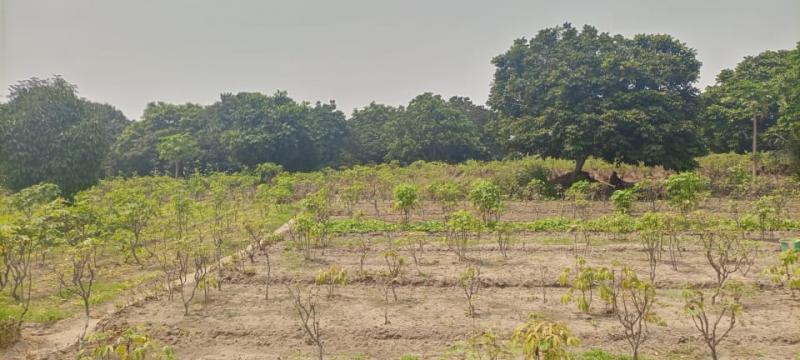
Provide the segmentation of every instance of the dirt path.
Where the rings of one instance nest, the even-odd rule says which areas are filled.
[[[59,359],[64,357],[72,347],[76,346],[85,324],[85,318],[81,313],[50,325],[36,324],[24,324],[22,331],[22,340],[10,348],[0,352],[0,359]],[[149,288],[145,285],[142,291],[129,294],[123,306],[119,306],[118,302],[108,302],[92,308],[87,331],[87,335],[96,331],[98,324],[111,318],[126,308],[132,305],[139,305],[150,300],[154,291],[160,291],[156,288]],[[272,233],[279,235],[287,234],[294,220],[289,220]],[[221,260],[225,265],[234,259],[232,255]]]

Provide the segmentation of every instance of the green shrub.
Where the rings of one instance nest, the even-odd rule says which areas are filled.
[[[527,184],[523,190],[522,195],[524,199],[529,200],[548,200],[555,199],[557,195],[557,191],[553,184],[541,179],[531,179]]]
[[[480,211],[483,222],[488,224],[491,221],[496,220],[502,208],[502,200],[500,188],[490,181],[484,180],[478,180],[473,184],[468,196],[473,205]]]
[[[611,201],[613,202],[615,208],[619,213],[626,214],[630,213],[633,205],[634,201],[636,201],[636,190],[632,188],[628,189],[622,189],[614,191],[611,197]]]
[[[592,190],[592,186],[590,182],[586,180],[581,180],[574,183],[566,190],[565,195],[567,199],[577,202],[575,203],[583,202],[587,201]]]
[[[526,161],[519,167],[515,168],[513,175],[514,185],[513,189],[507,189],[506,194],[517,198],[530,199],[533,194],[542,198],[550,198],[555,196],[554,189],[550,182],[551,172],[552,171],[539,162]]]
[[[404,223],[408,223],[411,210],[417,207],[418,203],[418,188],[412,184],[405,183],[395,186],[393,192],[393,199],[395,208],[402,211]]]
[[[672,175],[666,180],[666,191],[672,204],[681,211],[684,216],[698,207],[700,203],[705,196],[705,191],[707,184],[706,180],[696,173],[692,172],[684,172]]]

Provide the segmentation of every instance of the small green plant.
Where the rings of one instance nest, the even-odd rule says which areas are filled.
[[[168,346],[160,347],[146,334],[140,329],[129,328],[122,332],[120,336],[110,341],[107,335],[103,333],[92,334],[88,339],[93,350],[89,351],[85,349],[80,351],[78,355],[78,359],[83,360],[141,360],[145,359],[172,360],[176,359],[173,349]]]
[[[341,198],[343,201],[348,215],[352,215],[354,207],[360,201],[361,195],[365,190],[366,186],[363,182],[358,181],[354,181],[343,188],[341,192]]]
[[[305,292],[299,286],[293,287],[287,285],[287,290],[292,300],[293,305],[298,315],[301,326],[305,334],[309,339],[311,343],[317,346],[319,360],[323,359],[324,350],[320,324],[317,311],[317,292],[315,287],[311,287]]]
[[[781,284],[785,287],[790,290],[793,298],[796,296],[796,291],[800,289],[800,262],[798,262],[798,252],[794,249],[789,249],[778,254],[776,264],[766,269],[765,273],[770,276],[771,280],[775,283]]]
[[[499,249],[504,259],[508,259],[508,250],[510,245],[513,228],[511,224],[506,222],[501,222],[503,223],[498,223],[494,226],[494,230],[497,243]]]
[[[654,212],[659,210],[661,201],[664,196],[665,191],[664,186],[664,182],[647,178],[649,179],[643,179],[634,185],[634,189],[636,193],[636,197],[641,200],[650,204],[650,210]]]
[[[750,170],[740,165],[736,165],[726,169],[726,174],[725,183],[730,187],[732,192],[743,195],[743,193],[746,193],[749,187],[752,182],[752,174]]]
[[[613,311],[624,330],[624,335],[631,348],[633,360],[639,360],[639,348],[646,339],[646,323],[658,321],[652,309],[655,303],[656,289],[652,281],[642,281],[631,268],[626,267],[621,270],[614,284],[613,305]]]
[[[746,241],[739,235],[735,233],[719,233],[707,232],[700,235],[700,242],[702,246],[702,250],[708,263],[716,274],[716,284],[715,291],[711,298],[712,304],[715,304],[718,296],[725,287],[728,280],[731,275],[737,272],[747,274],[754,261],[755,253],[755,245]]]
[[[681,214],[686,218],[689,213],[697,208],[706,195],[705,189],[706,187],[706,181],[699,175],[693,172],[684,172],[672,175],[666,180],[666,192],[672,205],[680,210]]]
[[[641,239],[640,241],[643,249],[647,255],[649,267],[649,277],[651,282],[655,281],[657,265],[660,259],[661,250],[663,246],[663,233],[657,230],[646,230],[641,232]]]
[[[257,165],[254,169],[254,173],[259,177],[260,182],[270,184],[275,177],[284,172],[284,169],[282,165],[277,164],[269,162],[265,162]]]
[[[633,203],[637,200],[636,196],[636,190],[632,188],[627,189],[622,189],[614,191],[610,199],[614,205],[616,211],[622,214],[629,214],[633,207]]]
[[[552,184],[542,179],[534,178],[529,181],[525,186],[522,191],[523,198],[527,200],[547,200],[552,199],[556,197],[556,192]]]
[[[464,210],[459,210],[451,215],[446,225],[446,240],[448,248],[456,253],[459,261],[467,261],[466,255],[468,242],[474,237],[477,237],[483,226],[480,220],[471,213]]]
[[[744,286],[739,283],[730,283],[722,291],[715,292],[714,297],[719,296],[721,301],[709,303],[706,300],[706,294],[702,289],[688,288],[683,292],[685,312],[691,317],[695,328],[699,331],[704,342],[710,350],[712,359],[718,360],[718,345],[726,338],[737,323],[737,319],[743,309],[741,302]]]
[[[516,345],[521,346],[523,354],[524,360],[557,360],[571,358],[567,347],[576,346],[581,342],[575,337],[564,323],[554,323],[540,320],[533,316],[527,322],[516,328],[512,336],[512,343]]]
[[[561,299],[562,304],[567,304],[576,299],[576,292],[580,292],[577,296],[577,306],[580,311],[589,314],[595,290],[599,289],[601,298],[607,302],[611,300],[612,289],[610,284],[613,280],[613,273],[606,267],[596,268],[587,265],[586,260],[579,255],[576,260],[576,272],[569,268],[565,268],[562,272],[559,278],[559,283],[563,286],[570,285],[569,289]]]
[[[478,334],[472,336],[468,339],[467,344],[472,350],[472,351],[478,355],[478,359],[496,360],[511,354],[507,347],[500,343],[498,337],[491,329],[487,329]]]
[[[442,213],[445,218],[455,209],[458,203],[464,196],[464,190],[460,184],[452,181],[438,181],[431,184],[427,187],[427,190],[431,199],[440,205]]]
[[[324,225],[316,221],[313,215],[306,212],[304,212],[296,217],[290,229],[289,234],[296,246],[302,250],[305,259],[308,260],[312,258],[314,247],[320,243],[325,232]]]
[[[343,269],[335,265],[334,265],[326,270],[321,270],[316,274],[315,283],[320,286],[326,286],[327,290],[327,297],[333,297],[337,286],[346,286],[349,281],[346,270]]]
[[[409,221],[411,211],[418,206],[418,190],[416,186],[412,184],[407,184],[406,183],[395,186],[393,192],[394,208],[402,211],[403,219],[403,223],[407,224]]]
[[[487,180],[477,180],[472,186],[468,196],[473,205],[477,208],[480,213],[482,221],[486,224],[498,220],[499,214],[502,209],[502,196],[500,188],[492,182]]]
[[[761,232],[761,237],[763,241],[766,237],[766,233],[772,229],[778,220],[777,218],[778,210],[775,206],[775,198],[772,196],[763,196],[756,201],[755,208],[758,221],[758,227]]]
[[[577,218],[579,214],[583,217],[583,213],[588,205],[589,196],[593,185],[588,181],[582,180],[574,183],[565,191],[565,195],[566,199],[572,201],[573,214],[573,218]]]
[[[395,303],[398,299],[395,288],[397,283],[402,277],[404,273],[404,267],[406,259],[399,254],[396,250],[391,249],[381,252],[386,265],[386,270],[378,274],[385,280],[385,281],[392,293],[395,301]]]
[[[474,297],[479,292],[481,285],[480,268],[476,266],[469,266],[459,275],[459,285],[464,292],[468,305],[468,309],[467,313],[469,317],[475,317]]]

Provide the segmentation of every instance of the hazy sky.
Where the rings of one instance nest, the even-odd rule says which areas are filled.
[[[489,59],[507,49],[515,38],[534,36],[539,29],[570,22],[579,26],[588,22],[602,31],[631,35],[637,33],[669,33],[696,49],[703,64],[700,86],[709,85],[720,69],[734,66],[742,57],[770,49],[792,49],[800,39],[800,0],[652,0],[522,1],[414,0],[392,1],[370,0],[285,1],[207,0],[0,0],[0,81],[4,98],[8,84],[34,76],[42,77],[59,74],[78,86],[80,94],[94,101],[107,102],[120,108],[128,117],[139,118],[145,105],[152,101],[213,103],[222,92],[287,90],[294,99],[312,101],[334,99],[345,114],[372,101],[396,105],[403,104],[419,93],[430,91],[442,94],[468,96],[480,104],[486,101],[493,72]]]

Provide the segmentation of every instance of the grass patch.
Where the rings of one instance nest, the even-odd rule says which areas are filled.
[[[627,355],[615,354],[607,352],[603,350],[597,349],[592,349],[581,354],[576,357],[577,360],[629,360],[633,358]],[[639,355],[639,359],[646,360],[648,359]]]
[[[139,274],[132,278],[121,281],[97,281],[93,286],[92,296],[90,299],[90,304],[95,305],[103,303],[114,299],[122,293],[135,287],[141,284],[152,280],[158,278],[159,273],[155,271],[150,271]],[[80,301],[75,304],[81,305]]]
[[[29,310],[24,317],[24,321],[44,324],[51,323],[70,317],[73,312],[59,307],[57,298],[51,298],[42,300],[32,301]],[[24,309],[12,299],[7,296],[3,295],[0,298],[0,319],[7,318],[12,318],[17,319]]]

